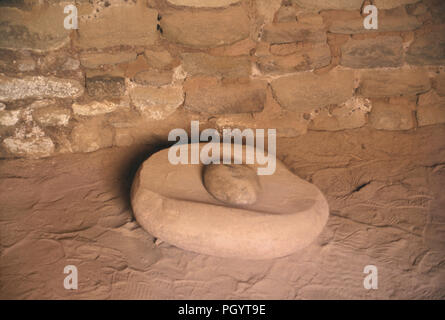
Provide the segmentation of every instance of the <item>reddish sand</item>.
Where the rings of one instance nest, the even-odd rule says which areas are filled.
[[[314,244],[290,256],[272,260],[250,261],[212,257],[185,251],[164,243],[158,243],[135,222],[130,208],[129,191],[133,176],[140,163],[159,147],[147,146],[108,149],[88,154],[67,155],[37,160],[1,160],[0,166],[0,298],[5,299],[103,299],[115,298],[156,299],[212,299],[263,298],[284,299],[337,298],[341,299],[394,298],[445,298],[445,193],[445,126],[434,126],[407,132],[393,132],[364,129],[335,132],[312,132],[297,138],[277,139],[277,156],[296,174],[319,187],[326,196],[331,210],[327,226]],[[79,271],[79,289],[69,291],[63,287],[65,265],[76,265]],[[365,265],[377,265],[379,278],[378,290],[365,290],[363,286]]]

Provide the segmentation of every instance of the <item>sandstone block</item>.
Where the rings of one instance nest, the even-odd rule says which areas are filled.
[[[58,106],[45,106],[47,107],[38,108],[33,111],[32,114],[33,119],[41,125],[44,126],[67,126],[71,117],[71,111],[66,108]]]
[[[393,101],[387,102],[380,100],[373,102],[373,106],[369,116],[369,122],[374,128],[384,130],[407,130],[411,129],[415,126],[413,113],[415,109],[415,100],[410,100],[406,99],[400,100],[398,101]]]
[[[282,108],[293,111],[305,113],[324,106],[332,104],[340,104],[352,97],[354,86],[354,77],[353,72],[341,70],[331,70],[328,74],[317,75],[311,72],[303,72],[299,74],[279,78],[272,81],[272,88],[276,97]]]
[[[445,97],[441,97],[437,95],[435,91],[431,91],[425,94],[424,94],[419,97],[417,112],[417,120],[419,126],[424,126],[436,124],[445,123]]]
[[[9,101],[30,98],[45,98],[49,97],[60,98],[73,98],[82,95],[84,90],[83,86],[76,80],[51,77],[36,76],[32,77],[15,78],[0,76],[0,100]]]
[[[176,86],[154,87],[148,86],[136,87],[130,90],[130,95],[133,105],[143,114],[154,120],[164,119],[174,112],[177,108],[181,106],[184,100],[184,94],[181,86]]]
[[[282,44],[274,44],[270,45],[270,53],[272,53],[274,55],[282,56],[286,56],[297,52],[299,49],[300,48],[297,43],[286,43]]]
[[[86,88],[88,95],[98,98],[109,97],[118,97],[124,94],[125,90],[125,79],[121,77],[97,76],[89,78],[86,79]]]
[[[431,87],[430,81],[427,73],[422,70],[400,69],[398,70],[366,70],[361,73],[361,79],[359,91],[363,95],[367,97],[385,97],[405,95],[414,95],[428,91]]]
[[[402,46],[403,46],[401,37],[380,37],[373,39],[357,40],[351,39],[342,46],[341,51],[341,65],[353,68],[364,68],[387,67],[394,67],[401,66],[403,61],[402,58],[403,50]]]
[[[212,76],[214,75],[222,77],[249,77],[251,70],[251,64],[248,57],[233,57],[213,56],[202,53],[184,53],[182,56],[182,66],[185,72],[187,72],[188,76]]]
[[[251,39],[247,38],[245,39],[237,42],[231,45],[213,48],[208,51],[211,55],[220,56],[248,56],[257,45],[257,43]]]
[[[274,43],[290,43],[300,41],[316,43],[323,43],[327,40],[326,33],[321,26],[313,26],[313,25],[295,22],[287,22],[281,23],[267,24],[264,28],[262,38],[262,40],[267,42]]]
[[[248,37],[249,33],[249,18],[243,8],[239,7],[231,7],[220,11],[195,11],[191,12],[173,11],[164,15],[161,21],[161,26],[165,38],[169,41],[190,47],[201,48],[209,48],[218,46],[231,44]]]
[[[173,72],[174,71],[164,71],[151,70],[147,71],[142,71],[138,73],[134,76],[134,81],[139,84],[145,85],[156,86],[161,86],[169,84],[172,82]]]
[[[144,2],[140,1],[136,5],[132,4],[128,5],[112,6],[105,8],[97,14],[97,17],[79,21],[79,35],[75,40],[75,45],[81,48],[103,48],[124,45],[128,45],[132,46],[139,45],[151,45],[155,43],[158,38],[158,33],[156,29],[158,12],[147,7]]]
[[[142,55],[138,55],[136,59],[136,60],[130,62],[126,65],[125,70],[125,77],[130,78],[134,77],[138,72],[149,70],[150,68],[149,64],[148,64],[146,59]]]
[[[273,21],[275,13],[279,9],[282,2],[281,0],[255,0],[256,10],[257,8],[257,14],[263,22],[264,22],[268,23]]]
[[[338,106],[326,107],[321,109],[313,118],[309,124],[308,129],[314,130],[333,131],[357,128],[364,126],[367,121],[367,114],[371,109],[371,104],[369,100],[362,97],[353,97],[342,104]]]
[[[308,13],[304,12],[297,15],[297,18],[298,22],[303,23],[309,24],[313,25],[324,26],[324,23],[323,18],[320,14],[316,13]]]
[[[12,126],[16,124],[20,119],[20,110],[0,110],[0,125],[3,126]]]
[[[40,7],[31,10],[22,10],[18,8],[8,7],[2,7],[0,11],[0,48],[19,49],[31,49],[44,51],[59,48],[69,43],[69,38],[70,30],[66,30],[63,23],[65,16],[63,13],[64,4],[54,4]]]
[[[266,97],[266,83],[262,81],[250,81],[246,83],[230,83],[228,84],[212,82],[205,78],[187,79],[184,87],[186,92],[185,107],[189,110],[200,113],[211,114],[242,113],[255,112],[259,112],[263,110]]]
[[[416,38],[410,46],[406,54],[406,59],[409,64],[418,65],[445,65],[445,27],[441,30],[432,32],[420,37]]]
[[[329,65],[331,60],[331,52],[329,46],[326,44],[309,47],[300,47],[292,54],[284,56],[268,56],[260,57],[257,62],[258,67],[261,72],[274,74],[277,73],[288,73],[298,71],[305,71],[320,68]]]
[[[106,100],[102,102],[94,101],[91,102],[86,104],[82,104],[74,103],[72,107],[74,114],[85,116],[91,116],[110,113],[116,110],[119,106],[119,104],[109,101]]]
[[[283,6],[277,11],[276,16],[276,22],[295,22],[296,20],[297,11],[295,7],[293,6]]]
[[[31,128],[22,127],[17,130],[14,136],[5,138],[2,143],[8,152],[17,156],[22,156],[32,158],[38,158],[45,157],[49,156],[54,153],[55,146],[52,140],[48,137],[45,134],[39,127],[35,126]]]
[[[145,50],[144,54],[146,58],[148,63],[151,67],[159,69],[163,69],[171,67],[174,60],[170,53],[167,51],[161,51]]]

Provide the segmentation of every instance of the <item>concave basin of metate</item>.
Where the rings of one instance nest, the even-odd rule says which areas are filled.
[[[308,245],[319,235],[326,223],[329,213],[328,205],[324,197],[317,187],[293,174],[277,158],[275,172],[271,175],[257,175],[258,164],[211,164],[171,164],[168,158],[168,148],[151,155],[140,167],[132,186],[131,199],[134,215],[142,227],[155,237],[180,248],[208,255],[249,259],[269,259],[288,255]],[[253,147],[243,146],[243,152]],[[199,144],[199,149],[203,148],[205,144]]]
[[[206,190],[216,199],[229,205],[241,206],[244,205],[252,205],[257,201],[259,192],[262,192],[256,170],[246,165],[238,164],[210,164],[203,167],[203,180]]]

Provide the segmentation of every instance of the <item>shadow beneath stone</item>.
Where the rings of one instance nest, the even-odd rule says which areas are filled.
[[[136,148],[132,148],[132,149],[129,153],[128,157],[125,158],[119,170],[118,176],[120,183],[121,194],[124,198],[124,200],[128,205],[134,221],[134,215],[131,206],[131,189],[135,175],[144,161],[148,159],[152,155],[157,152],[169,147],[174,143],[160,140],[151,143],[147,145],[141,145]]]

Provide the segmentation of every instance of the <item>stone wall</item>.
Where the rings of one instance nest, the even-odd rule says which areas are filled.
[[[325,131],[347,130],[367,126],[377,130],[414,130],[418,127],[445,123],[445,2],[438,0],[349,0],[205,0],[79,0],[68,2],[60,0],[10,0],[0,2],[0,156],[40,158],[63,153],[90,152],[114,146],[126,146],[167,140],[168,131],[173,128],[189,129],[190,119],[199,119],[203,127],[276,128],[280,137],[293,137],[306,134],[308,130]],[[377,30],[366,30],[363,25],[362,6],[373,3],[378,9],[379,25]],[[65,30],[63,22],[65,18],[64,7],[73,2],[78,10],[78,30]]]

